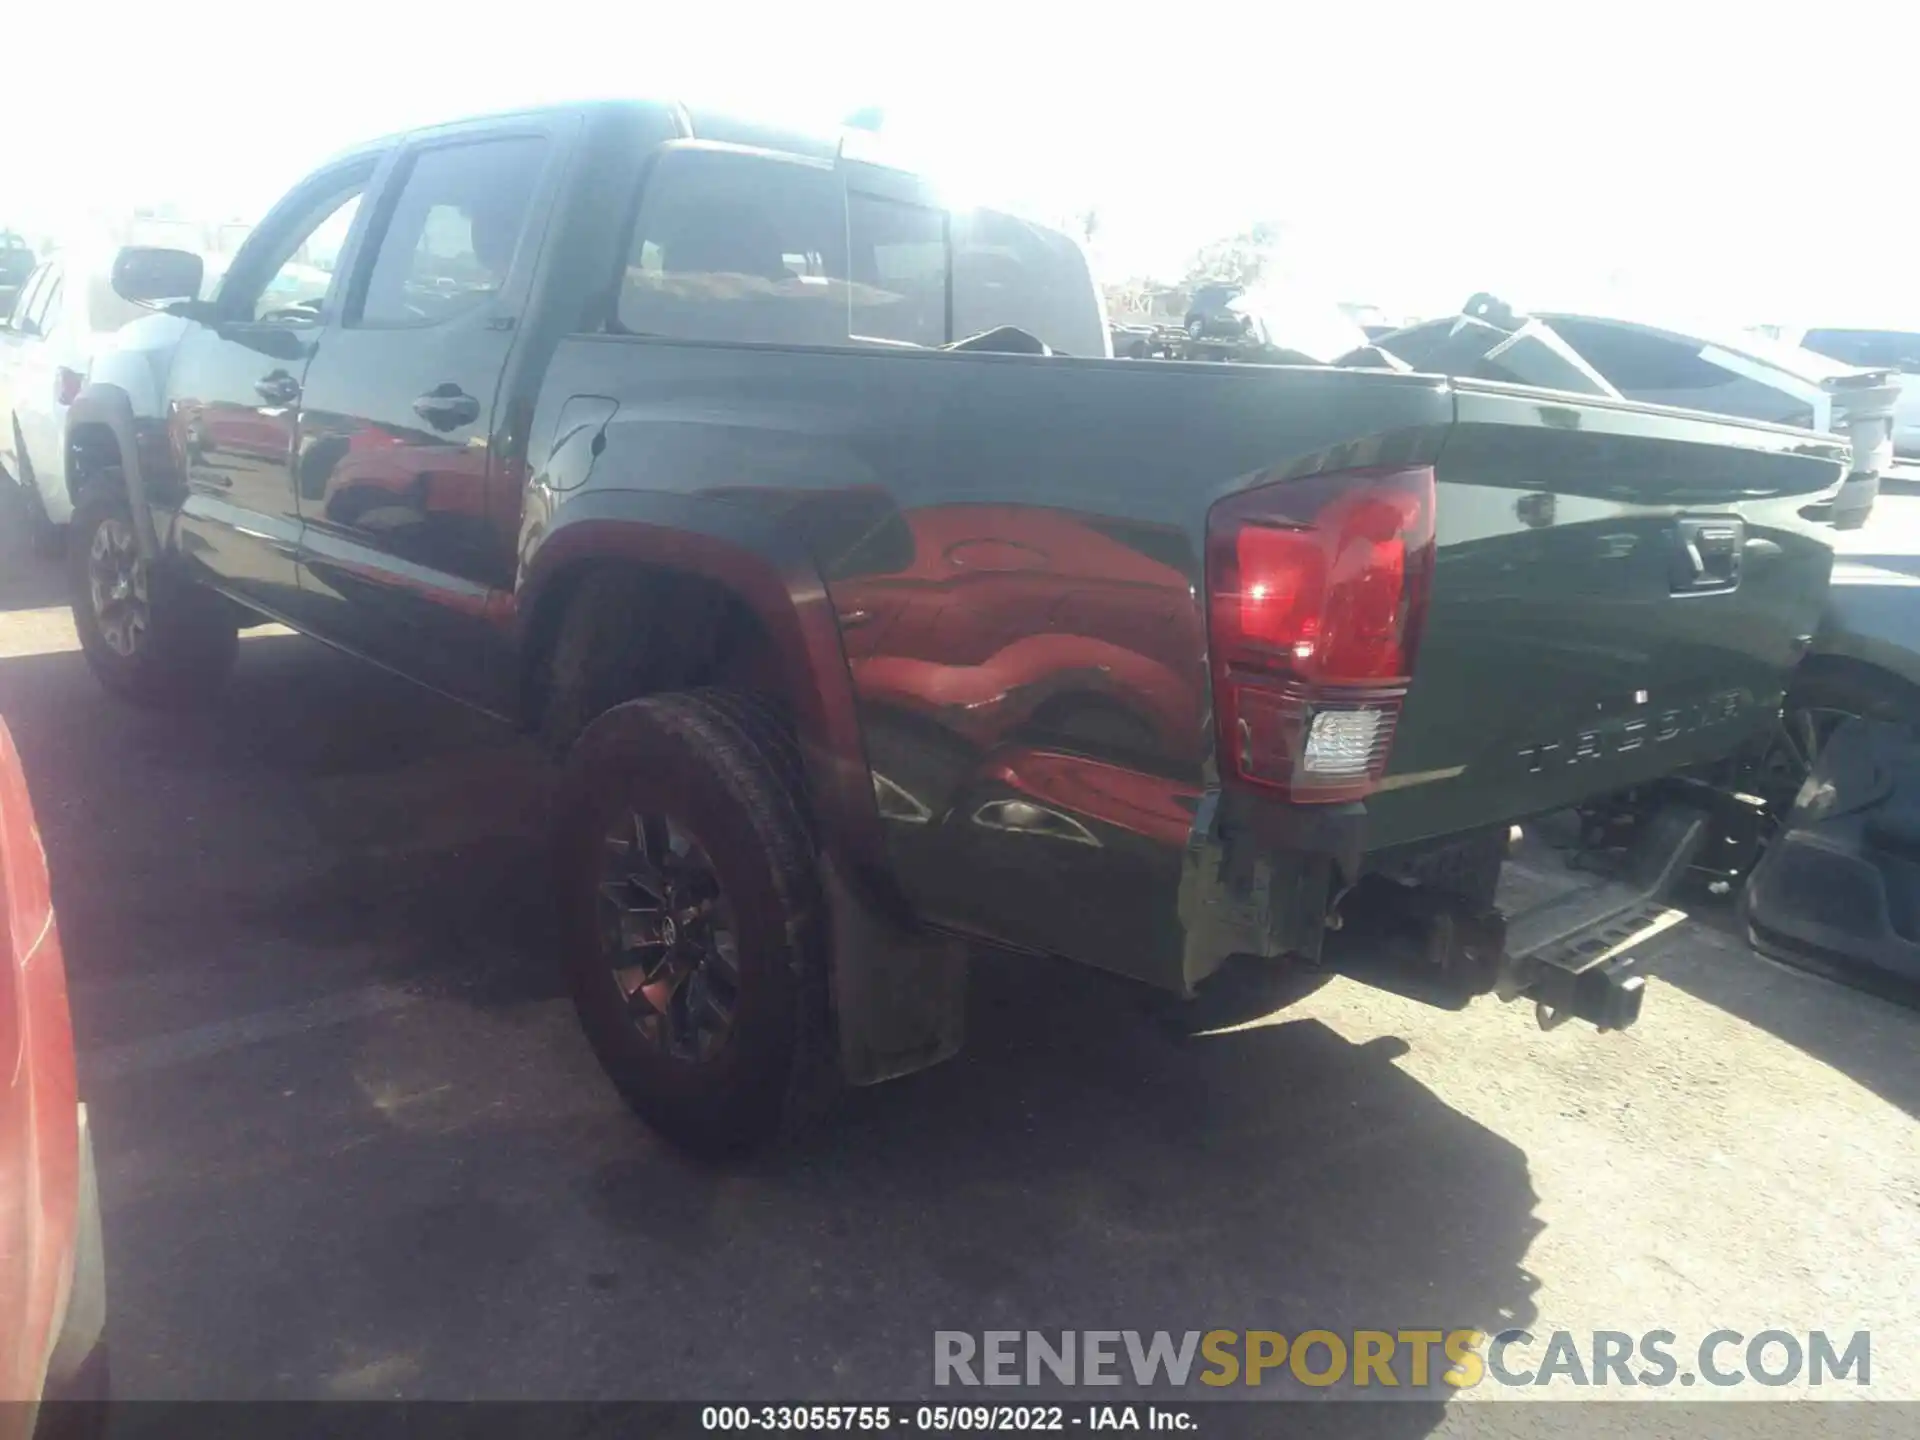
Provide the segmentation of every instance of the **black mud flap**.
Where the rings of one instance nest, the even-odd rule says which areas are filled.
[[[1907,726],[1855,719],[1837,728],[1819,755],[1784,826],[1751,876],[1739,904],[1751,945],[1763,955],[1920,1004],[1920,741]]]

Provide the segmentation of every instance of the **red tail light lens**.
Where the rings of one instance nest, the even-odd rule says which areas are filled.
[[[1220,502],[1210,515],[1207,565],[1215,703],[1222,770],[1298,802],[1358,799],[1375,788],[1386,764],[1401,702],[1410,680],[1430,586],[1434,546],[1435,483],[1431,467],[1338,472],[1260,487]]]
[[[62,406],[70,406],[77,400],[85,381],[84,374],[64,366],[58,366],[55,371],[55,402]]]

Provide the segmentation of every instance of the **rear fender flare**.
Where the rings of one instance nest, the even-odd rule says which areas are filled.
[[[156,528],[148,502],[141,465],[134,408],[126,390],[115,384],[93,383],[86,386],[68,409],[63,440],[68,458],[67,473],[72,476],[73,436],[82,427],[100,426],[111,433],[118,448],[122,474],[131,509],[137,541],[145,558],[154,560],[160,551]]]
[[[794,713],[820,843],[839,1047],[845,1077],[856,1084],[887,1079],[944,1059],[958,1049],[964,1025],[965,953],[957,944],[925,933],[917,926],[887,866],[877,807],[837,617],[814,561],[796,534],[738,504],[657,491],[593,490],[567,499],[548,522],[523,538],[516,615],[522,654],[532,656],[532,623],[553,581],[583,562],[621,561],[687,573],[724,586],[750,609],[773,639]]]
[[[774,642],[793,709],[823,837],[855,863],[874,863],[881,855],[878,818],[837,620],[817,570],[798,542],[733,505],[662,492],[596,491],[569,499],[523,551],[516,609],[522,653],[531,660],[531,625],[555,579],[583,562],[624,562],[697,576],[726,588],[751,610]]]

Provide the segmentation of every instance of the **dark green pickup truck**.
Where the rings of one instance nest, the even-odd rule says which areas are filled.
[[[843,1082],[872,1083],[941,1060],[960,1044],[968,943],[1071,958],[1192,996],[1232,957],[1316,959],[1343,906],[1405,904],[1429,920],[1436,964],[1465,983],[1613,1028],[1635,1019],[1640,982],[1595,957],[1598,911],[1505,927],[1491,895],[1512,821],[1714,768],[1774,724],[1785,679],[1817,625],[1832,557],[1821,526],[1801,514],[1841,482],[1846,446],[1804,431],[1413,373],[1116,362],[1087,265],[1070,239],[1003,214],[944,210],[924,182],[817,141],[660,105],[621,102],[500,116],[407,134],[348,153],[301,182],[248,240],[209,302],[190,255],[124,251],[116,286],[164,312],[123,330],[70,414],[73,604],[88,660],[111,691],[170,702],[214,686],[234,660],[236,627],[270,616],[544,735],[567,758],[553,883],[577,1007],[609,1072],[642,1113],[685,1144],[717,1149],[761,1140]],[[1697,856],[1703,824],[1658,825],[1657,880]]]

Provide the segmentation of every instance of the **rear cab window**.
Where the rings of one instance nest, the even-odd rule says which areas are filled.
[[[947,212],[932,207],[854,191],[847,200],[849,240],[854,278],[850,327],[853,337],[932,347],[946,344],[950,338],[951,247]]]
[[[610,330],[640,336],[767,345],[936,347],[1009,324],[1029,332],[1065,354],[1105,356],[1107,339],[1096,288],[1079,247],[1064,235],[993,211],[952,212],[932,202],[921,181],[898,172],[711,141],[674,141],[660,148],[645,180],[619,280]]]
[[[626,333],[683,339],[788,345],[831,345],[847,343],[847,260],[844,210],[837,175],[828,163],[694,141],[664,147],[645,186],[618,292],[615,328]]]
[[[954,339],[1010,324],[1034,334],[1056,351],[1073,356],[1105,356],[1108,343],[1101,300],[1083,252],[1067,235],[1001,212],[978,210],[954,215]]]

